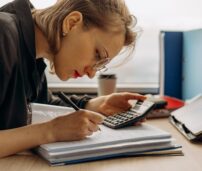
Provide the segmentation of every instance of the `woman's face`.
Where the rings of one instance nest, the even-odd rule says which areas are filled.
[[[59,52],[55,56],[54,61],[55,71],[58,77],[62,80],[67,80],[71,78],[77,78],[86,75],[90,78],[92,78],[95,76],[96,70],[93,69],[94,64],[101,59],[108,57],[111,59],[115,57],[119,53],[123,46],[124,40],[124,35],[120,33],[113,33],[105,32],[97,28],[93,28],[88,30],[84,30],[81,25],[78,25],[70,30],[66,36],[62,38]]]

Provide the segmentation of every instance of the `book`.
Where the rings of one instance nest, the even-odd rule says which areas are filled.
[[[162,96],[167,95],[165,96],[175,97],[181,99],[182,97],[182,58],[183,50],[182,52],[183,42],[183,32],[181,31],[161,31],[160,34],[160,95]]]
[[[178,99],[186,100],[191,98],[202,92],[202,88],[200,85],[202,84],[202,80],[199,73],[202,72],[201,64],[202,66],[202,60],[201,56],[202,50],[202,29],[195,29],[197,30],[181,31],[160,31],[160,40],[160,95],[165,96],[174,97]]]
[[[182,91],[183,99],[188,99],[192,98],[197,95],[201,93],[202,93],[202,81],[200,73],[202,73],[202,56],[201,58],[202,50],[202,29],[195,29],[197,30],[192,30],[184,32],[183,33],[183,74]]]
[[[35,151],[47,161],[51,165],[61,165],[70,164],[103,159],[119,157],[146,155],[168,154],[171,155],[182,155],[181,146],[177,144],[171,134],[160,129],[147,124],[141,124],[143,125],[123,128],[118,130],[109,128],[103,125],[100,125],[101,131],[97,132],[83,140],[79,141],[63,142],[58,142],[40,145],[39,147],[35,148]],[[58,116],[63,115],[74,111],[70,108],[66,107],[61,107],[50,105],[38,104],[34,103],[31,104],[32,108],[32,119],[33,123],[45,122]]]

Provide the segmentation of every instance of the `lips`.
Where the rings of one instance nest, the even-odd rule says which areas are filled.
[[[81,77],[81,75],[76,71],[75,70],[73,77],[76,78]]]

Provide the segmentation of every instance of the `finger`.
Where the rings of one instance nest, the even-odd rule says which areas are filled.
[[[139,126],[143,123],[139,121],[135,123],[134,122],[134,126]]]
[[[93,133],[93,131],[89,131],[91,130],[87,131],[86,136],[91,136]]]
[[[140,125],[147,120],[144,118],[139,121],[133,124],[136,126]]]
[[[100,114],[95,112],[91,112],[90,114],[89,112],[89,120],[94,123],[97,124],[101,124],[103,122],[104,118],[105,117]]]
[[[147,98],[144,96],[139,94],[133,93],[127,93],[125,97],[127,101],[128,100],[134,99],[143,101]]]
[[[140,122],[146,122],[147,119],[146,118],[142,118],[144,119],[140,120]]]
[[[94,132],[98,131],[99,129],[98,125],[97,125],[94,123],[90,121],[89,122],[89,128],[88,126],[89,131]]]

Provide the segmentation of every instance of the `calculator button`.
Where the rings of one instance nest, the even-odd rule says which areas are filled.
[[[141,106],[142,105],[137,105],[132,108],[135,110],[139,110],[139,109]]]
[[[110,118],[106,118],[106,119],[103,120],[105,121],[110,121],[111,119]]]
[[[133,119],[135,117],[132,115],[127,117],[129,119]]]
[[[125,117],[129,116],[125,113],[122,113],[121,116]]]
[[[117,120],[118,123],[121,123],[125,121],[118,119],[120,120]]]
[[[137,112],[132,111],[127,111],[126,114],[126,116],[130,116],[135,115],[133,114]]]
[[[116,122],[112,121],[111,124],[115,125],[115,124],[119,122]]]

